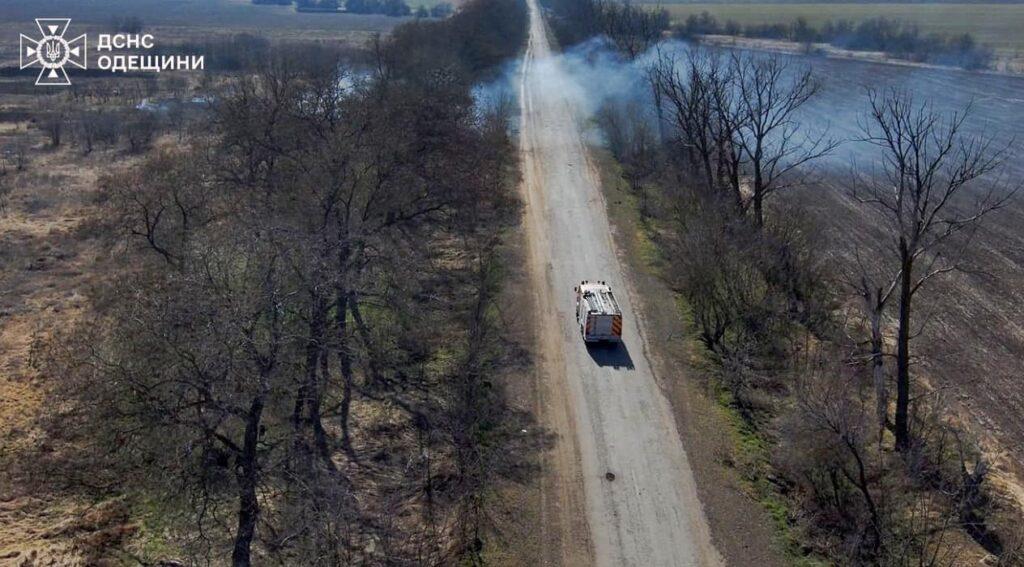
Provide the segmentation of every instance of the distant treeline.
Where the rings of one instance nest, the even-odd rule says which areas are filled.
[[[401,17],[413,15],[413,11],[404,0],[347,0],[344,4],[344,12],[359,14],[378,14],[396,17]],[[336,13],[342,10],[342,2],[338,0],[252,0],[252,4],[273,5],[290,5],[294,3],[298,11],[305,12],[315,12]],[[433,6],[429,9],[421,5],[415,12],[416,17],[427,17],[442,18],[447,17],[455,11],[450,3],[443,2]]]
[[[543,5],[550,11],[549,22],[559,44],[563,46],[573,45],[594,36],[603,35],[612,41],[618,49],[633,57],[647,50],[661,39],[663,34],[670,26],[670,16],[665,9],[650,10],[614,0],[541,0]]]
[[[882,17],[873,18],[857,23],[847,20],[834,20],[827,22],[820,28],[814,28],[803,16],[790,23],[758,24],[743,25],[733,20],[722,22],[707,12],[691,15],[677,29],[677,35],[684,37],[713,34],[785,40],[803,43],[828,43],[839,48],[860,51],[881,51],[892,57],[913,61],[957,66],[969,69],[982,69],[990,67],[994,55],[992,48],[979,44],[971,34],[948,36],[935,34],[923,35],[916,25],[899,20]]]

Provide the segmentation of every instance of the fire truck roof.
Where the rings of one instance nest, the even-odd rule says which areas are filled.
[[[583,282],[580,287],[580,291],[587,308],[587,312],[595,312],[599,314],[610,315],[616,315],[621,314],[619,306],[609,286],[602,282]]]

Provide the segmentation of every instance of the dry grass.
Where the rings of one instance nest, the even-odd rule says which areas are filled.
[[[949,418],[967,428],[995,469],[992,475],[992,484],[1009,503],[1024,511],[1024,446],[1019,442],[1024,436],[1024,391],[1020,388],[1021,370],[1020,361],[1024,359],[1024,331],[1019,318],[1024,301],[1024,224],[1024,204],[1018,199],[1008,207],[991,216],[974,242],[971,263],[979,272],[955,274],[936,280],[921,292],[915,315],[917,323],[926,322],[923,333],[911,344],[916,357],[912,371],[918,389],[914,396],[940,396],[949,407]],[[853,265],[853,245],[869,251],[873,246],[863,229],[874,221],[842,194],[841,190],[834,188],[809,194],[794,194],[789,198],[810,210],[813,217],[819,219],[835,259],[834,266]],[[851,307],[855,313],[857,308],[851,297]]]
[[[28,449],[46,450],[48,443],[36,426],[36,419],[44,410],[44,393],[59,377],[43,376],[32,365],[32,345],[49,337],[55,329],[76,323],[88,309],[82,290],[103,278],[100,249],[82,232],[95,210],[91,204],[97,177],[113,156],[97,154],[84,159],[69,147],[55,152],[43,147],[37,133],[21,131],[20,135],[29,138],[31,163],[24,172],[14,174],[15,188],[5,214],[0,217],[0,311],[0,517],[0,558],[69,564],[87,560],[91,548],[126,535],[120,523],[112,519],[98,519],[99,510],[87,510],[83,503],[64,500],[52,495],[35,493],[9,476]]]

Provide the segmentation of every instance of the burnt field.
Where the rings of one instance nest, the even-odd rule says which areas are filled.
[[[867,87],[879,90],[890,88],[908,89],[921,99],[931,101],[937,111],[950,112],[961,109],[968,104],[972,105],[970,118],[964,127],[972,134],[981,134],[994,137],[997,144],[1011,143],[1024,127],[1024,78],[963,71],[826,59],[795,57],[794,64],[811,64],[822,83],[822,94],[810,102],[802,119],[814,126],[828,124],[833,136],[847,140],[831,158],[834,166],[872,158],[868,146],[854,142],[860,134],[857,121],[867,106]],[[1008,173],[1020,174],[1024,169],[1019,159],[1008,158]],[[1024,147],[1014,143],[1013,152],[1018,156],[1024,154]]]
[[[1002,210],[994,214],[978,232],[969,258],[972,271],[939,279],[927,292],[926,309],[919,314],[926,323],[920,337],[916,339],[921,356],[917,363],[917,378],[930,384],[933,396],[943,396],[996,460],[1019,479],[1024,477],[1024,388],[1024,326],[1024,207],[1020,193]],[[991,137],[994,147],[1009,146],[1002,169],[1005,184],[1015,188],[1024,178],[1024,147],[1019,134],[1024,130],[1024,78],[831,60],[812,60],[823,83],[822,95],[808,106],[803,120],[818,126],[828,124],[832,135],[847,140],[822,166],[820,186],[789,197],[806,209],[826,234],[837,264],[851,256],[855,247],[871,246],[877,222],[852,202],[844,189],[852,171],[868,172],[876,156],[869,145],[855,141],[861,134],[857,123],[867,104],[867,84],[876,89],[902,88],[932,102],[937,111],[954,112],[972,104],[965,130],[977,136]]]

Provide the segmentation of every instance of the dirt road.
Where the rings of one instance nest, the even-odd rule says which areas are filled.
[[[562,401],[567,431],[559,430],[561,453],[579,460],[571,464],[571,476],[582,476],[583,503],[592,547],[592,556],[597,565],[662,566],[715,565],[721,562],[712,544],[690,469],[668,402],[657,385],[645,347],[642,321],[638,321],[629,286],[618,261],[596,175],[583,144],[578,116],[565,97],[566,89],[587,87],[571,84],[551,54],[545,24],[536,0],[528,0],[530,15],[529,43],[522,67],[520,100],[522,108],[521,147],[523,160],[529,254],[539,308],[543,350],[540,354],[555,405]],[[585,348],[575,324],[573,286],[585,279],[606,280],[616,291],[625,316],[623,345],[613,348]]]

